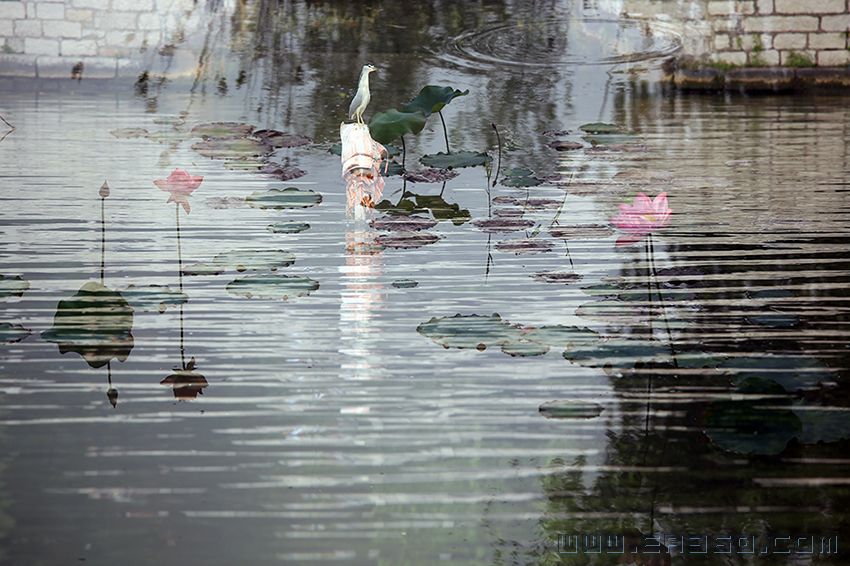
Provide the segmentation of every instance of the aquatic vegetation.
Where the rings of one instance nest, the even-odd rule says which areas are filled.
[[[165,312],[168,306],[177,306],[188,302],[188,297],[184,292],[172,289],[167,285],[159,285],[153,284],[141,286],[131,285],[122,290],[122,294],[133,308],[141,311],[156,312],[160,313]]]
[[[245,202],[252,207],[264,209],[273,209],[306,208],[318,205],[322,202],[322,196],[314,191],[307,189],[300,189],[296,187],[288,187],[286,188],[274,188],[263,191],[255,191],[245,198]]]
[[[308,145],[312,143],[312,139],[307,136],[296,134],[292,134],[271,129],[262,129],[251,132],[252,136],[265,144],[273,148],[290,148]]]
[[[436,225],[437,221],[432,219],[413,215],[408,216],[387,216],[375,219],[370,222],[370,226],[376,230],[389,231],[416,231],[429,229]]]
[[[498,218],[476,220],[472,223],[484,232],[497,233],[503,233],[519,231],[532,227],[535,224],[529,220],[513,218]]]
[[[615,124],[599,122],[587,123],[580,126],[580,130],[588,134],[621,134],[625,133],[624,128]]]
[[[604,406],[595,403],[577,400],[553,400],[540,405],[538,410],[540,414],[546,418],[553,419],[589,419],[598,417],[604,410]]]
[[[712,403],[707,411],[706,422],[706,433],[714,444],[726,451],[740,454],[763,455],[778,454],[784,450],[790,440],[801,435],[802,424],[797,416],[786,407],[774,406],[780,403],[774,400],[771,407],[762,401],[724,401]]]
[[[275,163],[268,162],[264,163],[260,163],[258,168],[255,169],[259,173],[273,177],[278,180],[283,181],[287,181],[302,177],[306,175],[306,171],[294,166],[287,166]],[[225,167],[232,168],[232,164],[237,162],[225,162]],[[252,166],[250,169],[254,170]]]
[[[652,200],[645,193],[638,193],[632,204],[621,204],[618,214],[611,219],[611,223],[620,230],[627,234],[617,240],[617,245],[625,245],[637,243],[653,232],[667,225],[672,211],[669,207],[666,192],[662,192]]]
[[[189,276],[205,276],[218,275],[224,273],[226,269],[226,266],[221,264],[199,262],[183,267],[181,274]]]
[[[243,138],[249,136],[255,128],[250,124],[235,122],[213,122],[211,123],[198,124],[191,129],[191,133],[193,137],[220,139],[228,139]]]
[[[201,155],[212,159],[233,161],[254,160],[268,154],[270,147],[262,142],[248,138],[211,138],[195,143],[191,146],[194,151]]]
[[[449,169],[437,169],[429,168],[416,171],[404,171],[404,179],[413,183],[433,183],[444,182],[452,179],[458,175],[457,171]]]
[[[264,270],[274,271],[281,267],[285,267],[291,265],[295,262],[295,256],[291,252],[278,249],[240,249],[221,253],[215,256],[213,263],[223,266],[231,267],[240,272],[251,270],[255,271]]]
[[[501,181],[501,185],[512,187],[528,187],[537,186],[543,183],[542,179],[537,178],[532,170],[524,167],[516,167],[507,171]]]
[[[490,158],[488,154],[483,152],[463,151],[459,151],[451,153],[440,153],[425,155],[420,158],[420,163],[428,167],[446,170],[461,168],[482,166],[489,162]]]
[[[557,151],[572,151],[581,149],[585,148],[583,144],[579,142],[568,141],[562,140],[555,140],[548,143],[547,146]]]
[[[458,314],[451,317],[434,317],[417,327],[417,331],[445,348],[470,349],[484,350],[489,347],[500,346],[520,340],[522,336],[522,327],[505,321],[497,313],[489,316],[475,314],[471,315],[464,315]]]
[[[387,144],[399,139],[403,140],[404,134],[418,134],[425,127],[425,116],[420,112],[401,112],[395,109],[391,109],[386,111],[375,113],[369,123],[369,130],[373,139],[379,143],[383,144]]]
[[[182,206],[187,214],[190,212],[190,206],[188,198],[200,185],[203,180],[203,176],[194,176],[182,169],[176,168],[171,173],[167,179],[159,179],[152,181],[156,186],[162,190],[170,194],[167,203],[175,203]]]
[[[449,220],[456,225],[461,225],[471,219],[471,214],[469,210],[461,208],[459,204],[447,202],[441,195],[421,195],[407,191],[399,201],[395,204],[387,200],[382,201],[375,206],[376,210],[380,210],[390,215],[406,215],[429,213],[437,221]]]
[[[264,273],[236,279],[227,284],[226,289],[231,294],[246,298],[287,300],[308,295],[319,289],[319,283],[308,277],[268,273]]]
[[[132,332],[134,310],[120,292],[112,290],[98,282],[91,281],[84,284],[73,297],[60,301],[57,307],[52,328],[42,333],[43,340],[57,343],[61,354],[72,352],[79,354],[93,368],[103,367],[114,358],[122,362],[127,359],[134,345]]]
[[[184,367],[178,367],[174,368],[173,373],[163,379],[159,384],[171,388],[175,398],[179,400],[187,400],[196,399],[198,395],[202,395],[204,390],[209,384],[206,378],[201,374],[195,370],[197,366],[193,357]]]
[[[439,114],[443,128],[446,147],[446,152],[451,153],[445,121],[441,111],[448,104],[454,99],[458,97],[467,95],[470,90],[462,91],[449,86],[442,87],[434,85],[427,85],[421,89],[418,95],[410,102],[402,107],[402,110],[406,112],[421,112],[426,118],[435,112]]]
[[[0,343],[4,343],[8,344],[20,342],[29,336],[33,332],[21,325],[5,322],[0,322]]]
[[[790,393],[811,389],[823,384],[829,384],[838,380],[838,374],[824,366],[823,362],[813,356],[789,354],[785,355],[741,356],[730,357],[718,365],[718,369],[727,373],[732,377],[732,381],[739,391],[753,393],[776,392],[778,386],[783,391]]]
[[[440,239],[437,235],[427,232],[420,232],[400,231],[381,235],[376,238],[375,242],[380,245],[388,248],[413,249],[436,243]]]
[[[270,224],[267,228],[271,233],[292,234],[299,233],[307,230],[311,227],[309,223],[290,221],[283,222],[279,222],[274,224]]]
[[[552,243],[544,240],[536,239],[524,239],[522,240],[513,240],[503,241],[496,244],[496,249],[500,251],[512,253],[519,255],[526,254],[534,254],[551,252],[554,247]]]
[[[419,282],[411,279],[400,279],[392,282],[393,287],[402,289],[413,288],[417,287],[419,284]]]
[[[567,284],[582,280],[582,275],[574,272],[565,272],[553,271],[551,272],[540,272],[533,274],[532,278],[548,283],[556,283]]]
[[[0,274],[0,298],[9,297],[21,297],[30,287],[30,282],[26,280],[20,275],[10,276]]]

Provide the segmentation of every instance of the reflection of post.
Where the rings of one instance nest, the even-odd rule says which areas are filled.
[[[372,379],[377,368],[374,364],[373,352],[380,342],[380,336],[373,324],[373,319],[377,311],[382,308],[383,296],[383,286],[380,281],[383,265],[382,250],[374,243],[374,232],[366,227],[346,232],[346,263],[342,270],[343,289],[341,296],[340,318],[341,352],[345,357],[343,367],[348,377],[355,379]]]

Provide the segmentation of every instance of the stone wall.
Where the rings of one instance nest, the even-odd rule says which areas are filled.
[[[154,57],[184,41],[190,28],[198,23],[199,4],[192,0],[0,0],[0,75],[49,78],[113,78],[117,76],[136,76]]]

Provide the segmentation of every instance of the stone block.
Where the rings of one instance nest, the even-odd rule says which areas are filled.
[[[112,0],[112,9],[115,10],[140,11],[141,12],[154,10],[155,5],[154,0]]]
[[[24,45],[24,51],[29,55],[39,55],[58,56],[59,52],[59,41],[55,39],[50,39],[34,38],[26,37]]]
[[[792,69],[770,68],[746,68],[729,70],[725,76],[725,85],[727,90],[737,90],[749,92],[768,91],[772,92],[787,91],[793,89],[795,85],[795,74]]]
[[[14,22],[14,34],[18,37],[41,37],[42,33],[42,25],[40,20],[18,20]]]
[[[810,51],[800,50],[794,50],[790,51],[781,51],[780,53],[781,65],[788,65],[801,57],[808,59],[813,65],[816,61],[816,54]]]
[[[160,30],[162,27],[162,20],[159,14],[152,13],[139,14],[137,25],[138,29],[143,30]]]
[[[71,5],[75,8],[87,8],[106,11],[110,9],[109,0],[70,0]]]
[[[743,23],[744,31],[751,33],[754,32],[797,32],[816,31],[819,27],[819,18],[815,16],[755,16],[744,19]]]
[[[10,20],[0,20],[0,37],[11,37],[13,34],[13,22]]]
[[[776,13],[790,14],[818,14],[841,13],[845,11],[845,0],[774,0],[775,10]]]
[[[727,50],[731,48],[732,46],[730,35],[723,33],[717,33],[714,38],[714,49],[718,51]]]
[[[34,2],[27,2],[26,5],[26,17],[30,19],[35,18],[37,17],[36,12],[36,3]]]
[[[809,41],[808,46],[812,49],[844,49],[849,46],[847,45],[848,39],[846,32],[826,32],[822,33],[813,33],[809,34]]]
[[[826,16],[821,17],[821,30],[829,32],[838,32],[850,30],[850,14],[844,14],[846,15]]]
[[[78,22],[72,22],[57,20],[45,20],[42,25],[43,32],[44,36],[52,38],[80,38],[82,31],[81,24]]]
[[[72,21],[79,22],[88,23],[93,21],[93,11],[90,9],[86,9],[66,8],[65,12],[65,16],[68,21]]]
[[[94,23],[95,27],[109,31],[120,30],[135,30],[137,26],[137,12],[126,12],[110,11],[110,12],[95,13]]]
[[[31,55],[5,54],[0,54],[0,76],[13,77],[27,77],[32,78],[36,77],[36,57]]]
[[[747,53],[743,51],[731,51],[729,52],[724,52],[713,54],[712,59],[717,62],[735,65],[747,65]]]
[[[762,51],[772,47],[772,37],[768,34],[745,34],[740,36],[740,43],[738,48],[748,51]]]
[[[823,50],[817,52],[817,64],[824,67],[829,66],[843,66],[850,65],[850,50],[844,49],[838,50]]]
[[[777,49],[781,49],[785,50],[790,49],[803,49],[807,46],[808,36],[804,33],[780,33],[773,37],[773,47]]]
[[[761,15],[769,15],[774,13],[774,0],[757,0],[756,7],[757,5],[757,13]]]
[[[23,2],[18,2],[0,1],[0,19],[9,20],[27,17],[26,16],[26,10]]]
[[[62,56],[94,56],[98,54],[97,48],[98,50],[97,42],[94,40],[65,39],[61,41],[60,50]]]
[[[39,2],[36,6],[36,14],[38,18],[46,20],[49,19],[57,19],[59,20],[64,19],[64,13],[65,7],[63,3],[55,2]]]
[[[735,13],[735,2],[732,0],[710,0],[708,3],[707,10],[709,15],[727,15]]]

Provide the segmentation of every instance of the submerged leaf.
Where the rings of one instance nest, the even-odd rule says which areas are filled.
[[[535,176],[533,171],[524,167],[516,167],[507,171],[501,181],[502,185],[512,187],[526,187],[537,186],[543,183],[543,181]]]
[[[234,250],[216,255],[213,263],[232,267],[241,272],[248,270],[269,270],[273,271],[281,267],[285,267],[291,265],[295,262],[295,256],[290,252],[278,249],[245,249],[241,250]]]

